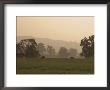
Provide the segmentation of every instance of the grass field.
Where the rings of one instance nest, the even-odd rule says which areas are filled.
[[[17,58],[16,63],[16,74],[94,74],[94,62],[93,58],[83,59],[74,59],[58,58],[46,58],[48,59],[44,58],[46,59],[29,58]]]

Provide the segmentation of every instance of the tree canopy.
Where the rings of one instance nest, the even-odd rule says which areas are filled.
[[[82,51],[81,55],[85,57],[93,57],[94,55],[94,35],[91,36],[90,35],[87,39],[85,36],[85,38],[81,40],[80,45],[82,47]]]
[[[34,39],[25,39],[21,40],[18,44],[17,42],[16,48],[17,46],[17,56],[22,55],[22,56],[31,57],[36,56],[36,57],[40,56],[40,55],[37,49],[37,44]]]

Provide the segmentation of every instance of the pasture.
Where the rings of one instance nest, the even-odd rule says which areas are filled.
[[[22,58],[18,57],[20,58],[17,57],[16,62],[16,74],[94,74],[94,60],[93,58],[81,59],[70,59],[68,58],[69,59],[65,58],[43,58],[45,59],[38,58],[40,59],[36,58]]]

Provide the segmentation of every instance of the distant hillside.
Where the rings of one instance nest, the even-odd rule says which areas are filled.
[[[81,48],[79,43],[75,42],[68,41],[58,40],[54,40],[46,38],[38,38],[30,36],[18,36],[17,38],[17,42],[18,42],[23,39],[35,39],[36,41],[36,43],[44,43],[45,45],[49,45],[53,46],[56,50],[56,51],[60,50],[58,49],[63,46],[64,47],[69,48],[67,49],[72,48],[78,49],[77,50],[79,54],[81,52]]]

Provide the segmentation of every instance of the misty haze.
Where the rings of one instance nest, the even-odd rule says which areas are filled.
[[[17,16],[16,18],[17,28],[16,51],[16,58],[17,56],[16,63],[16,73],[19,74],[93,74],[94,72],[94,17],[91,16],[87,17],[60,17],[45,17],[33,16],[35,17],[27,16]]]

